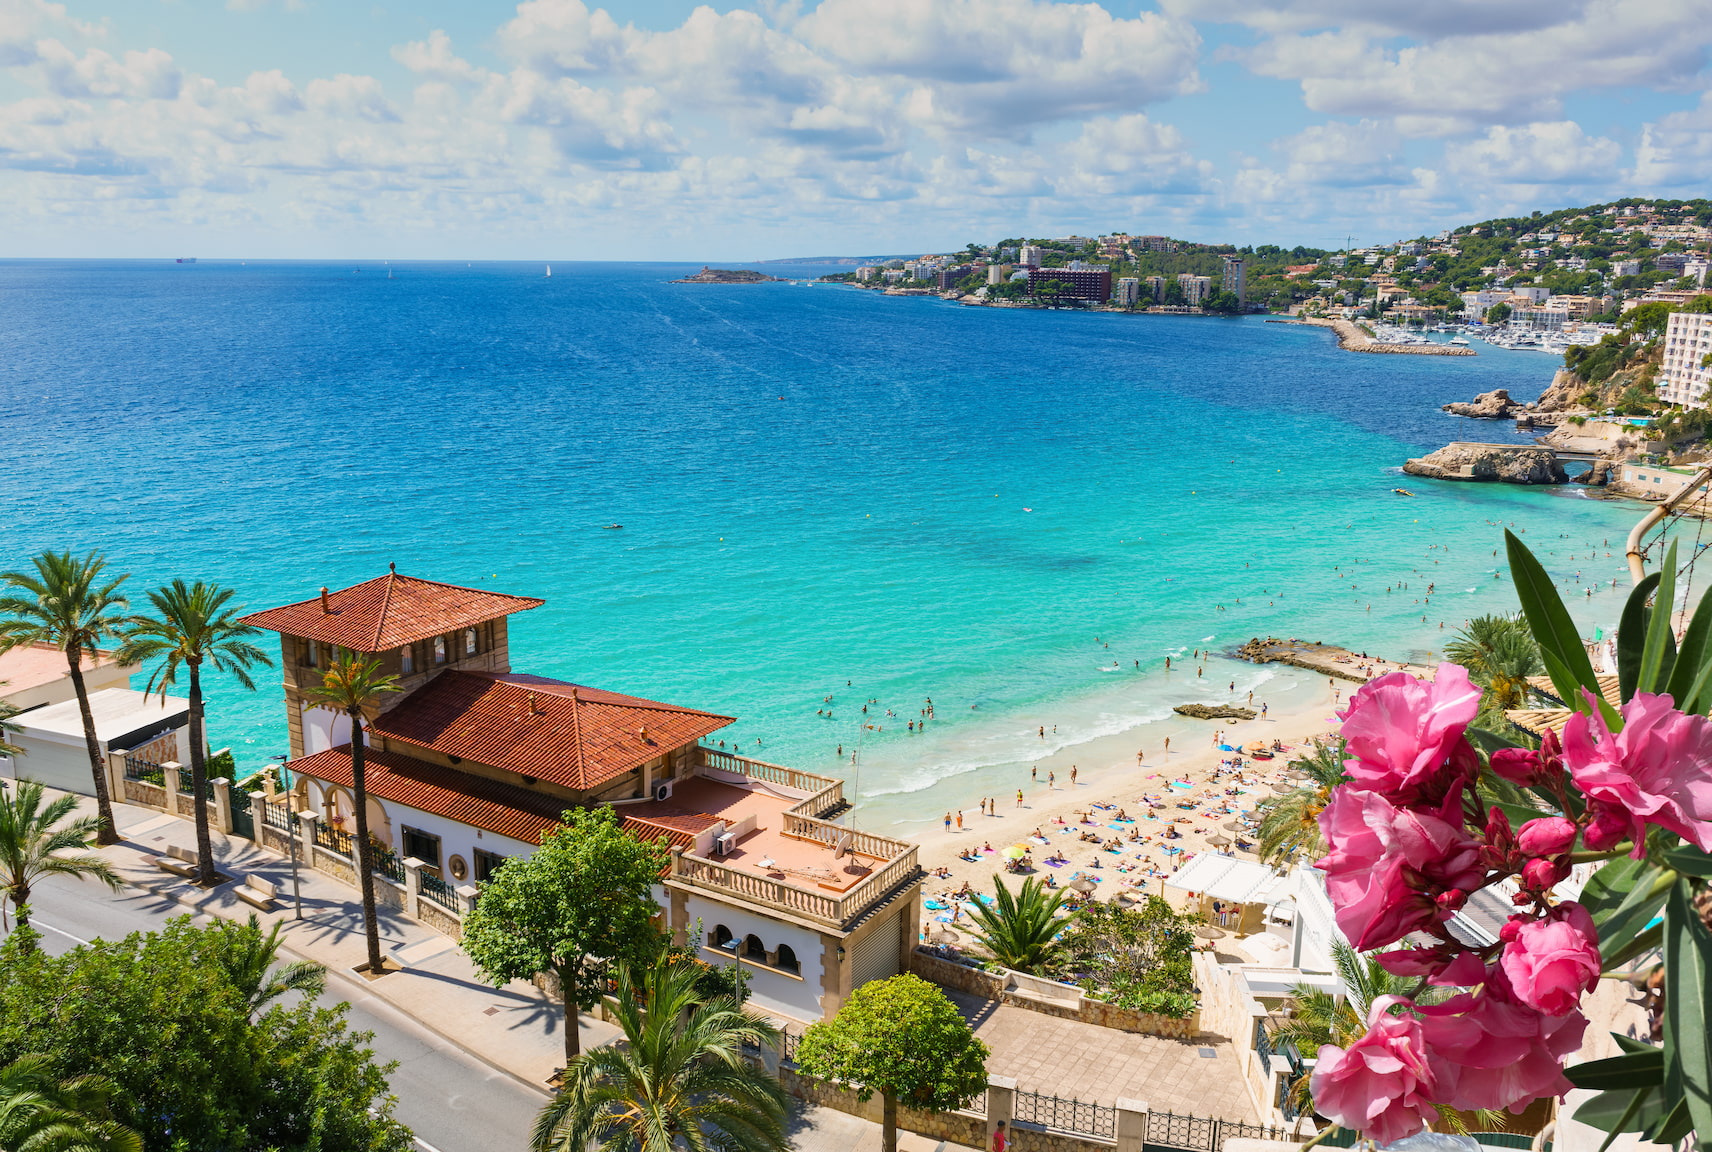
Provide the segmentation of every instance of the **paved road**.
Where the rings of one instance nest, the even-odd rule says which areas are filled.
[[[414,1131],[422,1152],[523,1152],[532,1122],[547,1097],[447,1044],[391,1005],[371,995],[356,977],[332,972],[324,1002],[348,1001],[352,1026],[375,1033],[372,1045],[379,1059],[399,1061],[389,1081],[399,1101],[394,1114]],[[160,928],[168,918],[184,914],[184,908],[142,893],[114,896],[76,881],[52,879],[34,889],[33,924],[44,935],[44,949],[57,954],[96,937],[116,939],[134,932]]]

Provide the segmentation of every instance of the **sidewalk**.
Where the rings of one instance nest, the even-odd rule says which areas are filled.
[[[298,869],[303,919],[296,920],[290,860],[211,829],[216,867],[231,878],[257,874],[280,885],[276,911],[257,914],[264,926],[282,923],[282,941],[294,954],[327,966],[331,979],[389,1002],[459,1049],[547,1097],[546,1078],[563,1063],[563,1007],[532,985],[516,980],[498,989],[482,981],[456,941],[384,907],[377,909],[383,952],[405,968],[371,983],[351,971],[367,959],[360,903],[354,890],[306,866]],[[154,866],[151,859],[174,844],[194,850],[194,827],[186,818],[120,803],[113,806],[122,841],[102,851],[131,887],[117,894],[88,885],[90,900],[126,900],[145,894],[192,912],[242,921],[256,910],[233,895],[234,881],[207,892]],[[792,1146],[805,1152],[880,1152],[881,1126],[839,1111],[794,1101],[790,1132]],[[621,1034],[616,1027],[581,1014],[578,1033],[584,1049],[611,1042]],[[967,1152],[911,1133],[899,1132],[899,1152]],[[80,810],[93,813],[93,800],[80,798]]]

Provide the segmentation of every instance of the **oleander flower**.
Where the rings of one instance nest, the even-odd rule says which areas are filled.
[[[1459,944],[1440,944],[1425,948],[1406,948],[1378,954],[1373,957],[1384,969],[1399,977],[1425,976],[1432,985],[1450,987],[1471,987],[1482,983],[1489,977],[1489,969],[1478,953],[1467,950]]]
[[[1340,930],[1359,952],[1397,942],[1412,931],[1428,928],[1447,918],[1464,896],[1484,883],[1480,842],[1460,826],[1429,812],[1399,808],[1379,793],[1345,785],[1337,787],[1318,819],[1330,852],[1315,865],[1326,872],[1326,884]]]
[[[1538,751],[1521,748],[1502,748],[1491,753],[1489,763],[1494,772],[1505,779],[1522,786],[1530,786],[1541,777],[1542,759]]]
[[[1463,736],[1477,712],[1482,689],[1472,683],[1466,670],[1457,664],[1439,664],[1435,679],[1429,682],[1399,671],[1374,679],[1355,691],[1343,713],[1342,733],[1351,757],[1345,765],[1354,787],[1382,792],[1396,802],[1408,805],[1424,798],[1437,803],[1454,782],[1478,770],[1478,761]]]
[[[1706,851],[1712,851],[1712,720],[1676,711],[1671,696],[1637,692],[1621,709],[1625,727],[1617,734],[1611,733],[1598,710],[1573,715],[1563,730],[1564,760],[1577,787],[1592,800],[1602,802],[1601,815],[1609,815],[1610,805],[1623,810],[1629,817],[1628,835],[1634,844],[1633,857],[1644,857],[1645,825],[1653,824],[1681,836]],[[1609,835],[1609,821],[1598,841]]]
[[[1546,857],[1558,855],[1569,850],[1576,838],[1577,830],[1575,822],[1563,817],[1543,817],[1527,821],[1516,833],[1516,842],[1521,851],[1531,856]]]
[[[1578,1049],[1588,1020],[1578,1012],[1552,1017],[1514,1000],[1501,968],[1479,992],[1459,994],[1441,1004],[1418,1007],[1437,1091],[1433,1098],[1440,1104],[1456,1109],[1503,1108],[1519,1113],[1541,1096],[1560,1096],[1573,1086],[1563,1075],[1562,1060]]]
[[[1410,1003],[1400,996],[1384,996],[1375,1000],[1369,1014],[1366,1033],[1345,1049],[1330,1045],[1322,1046],[1309,1083],[1316,1112],[1383,1145],[1420,1132],[1439,1114],[1429,1101],[1435,1091],[1433,1072],[1428,1060],[1421,1021],[1410,1015],[1391,1014],[1391,1006]]]
[[[1511,918],[1504,928],[1503,938],[1506,942],[1498,964],[1515,999],[1550,1016],[1564,1016],[1578,1008],[1582,995],[1596,987],[1602,966],[1596,926],[1584,906],[1574,902],[1566,902],[1555,907],[1542,919]]]

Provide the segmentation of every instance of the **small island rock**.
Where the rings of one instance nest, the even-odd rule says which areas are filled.
[[[736,270],[714,269],[705,265],[699,273],[676,280],[671,283],[749,283],[778,282],[778,279],[752,270]]]
[[[1177,714],[1200,719],[1220,719],[1253,720],[1257,714],[1251,709],[1224,705],[1212,705],[1194,703],[1176,706],[1172,709]]]
[[[1561,484],[1567,482],[1567,475],[1552,450],[1543,448],[1510,448],[1468,443],[1454,443],[1425,457],[1407,460],[1403,467],[1405,473],[1444,480],[1495,481],[1522,484]]]
[[[1476,396],[1472,402],[1455,402],[1442,405],[1442,410],[1455,415],[1477,418],[1511,418],[1528,412],[1528,406],[1511,398],[1506,388],[1499,388]]]

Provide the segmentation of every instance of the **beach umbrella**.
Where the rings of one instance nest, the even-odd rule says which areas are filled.
[[[1296,790],[1292,786],[1280,783],[1272,785],[1272,790],[1276,793],[1282,795],[1288,794]]]
[[[1222,938],[1225,934],[1222,930],[1211,926],[1199,926],[1194,931],[1194,935],[1203,939],[1212,940]]]
[[[1231,820],[1224,823],[1222,827],[1233,832],[1240,832],[1246,830],[1246,825],[1239,821],[1235,820]]]
[[[1007,859],[1019,859],[1028,854],[1028,850],[1025,846],[1019,845],[1014,845],[1000,850],[999,855]]]
[[[1220,847],[1224,847],[1229,845],[1234,842],[1230,838],[1221,834],[1209,837],[1209,843]]]
[[[961,938],[960,934],[948,928],[942,928],[933,932],[930,937],[930,942],[938,945],[953,944],[960,942]]]
[[[1079,877],[1069,883],[1068,887],[1085,894],[1091,894],[1096,890],[1097,886],[1096,882],[1089,878],[1085,877]]]

